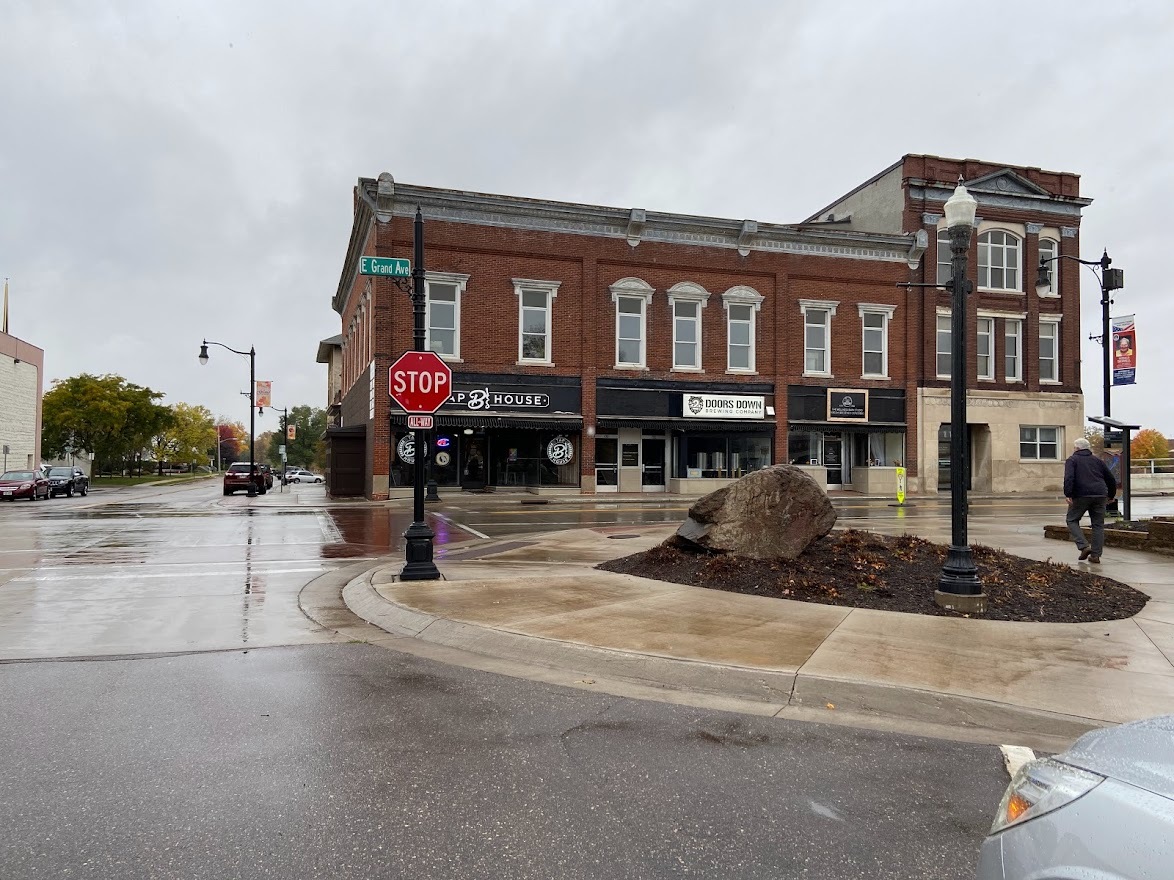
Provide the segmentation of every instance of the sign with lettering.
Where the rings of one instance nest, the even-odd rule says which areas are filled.
[[[827,389],[827,421],[864,422],[868,420],[868,390],[834,389]]]
[[[740,420],[762,420],[765,415],[765,397],[753,395],[729,395],[698,392],[690,392],[682,394],[682,415],[686,418]]]

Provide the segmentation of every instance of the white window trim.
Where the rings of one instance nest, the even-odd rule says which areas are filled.
[[[517,365],[535,364],[540,365],[553,365],[553,340],[552,336],[553,304],[562,282],[531,279],[513,278],[512,281],[518,301],[518,356]],[[545,328],[546,346],[546,358],[527,358],[523,356],[523,291],[534,291],[547,293],[545,310],[546,316]]]
[[[831,326],[839,301],[828,301],[800,299],[799,305],[803,318],[802,344],[801,348],[803,360],[803,376],[835,378],[832,369],[832,337]],[[828,322],[826,326],[826,359],[827,371],[808,371],[806,364],[806,317],[808,309],[828,311]]]
[[[1048,264],[1050,271],[1050,292],[1037,294],[1042,299],[1060,299],[1060,269],[1063,259],[1054,259]],[[1056,245],[1052,256],[1059,258],[1061,252],[1059,235],[1041,234],[1038,239],[1039,242],[1050,241]],[[1038,271],[1038,264],[1036,270]]]
[[[724,309],[726,313],[727,364],[726,373],[757,374],[756,365],[756,348],[757,314],[760,310],[765,297],[752,288],[744,285],[736,285],[725,292],[722,296]],[[731,305],[744,305],[753,307],[751,312],[748,368],[735,368],[730,365],[730,341],[730,322],[729,311]]]
[[[645,282],[635,277],[626,277],[609,286],[613,303],[616,307],[614,328],[615,350],[615,361],[614,368],[620,370],[647,370],[647,317],[648,307],[652,301],[655,290]],[[618,301],[622,297],[643,299],[640,316],[642,328],[640,344],[640,361],[636,363],[620,362],[618,357],[619,349],[619,330],[620,314],[618,310]]]
[[[944,374],[937,370],[938,357],[941,353],[938,347],[938,340],[937,319],[943,317],[952,317],[952,310],[948,308],[939,307],[936,309],[935,322],[935,374],[937,379],[948,379],[952,378],[952,371]],[[953,341],[951,335],[951,346]],[[951,351],[951,359],[952,357],[952,349]]]
[[[1039,327],[1037,331],[1037,361],[1043,359],[1038,356],[1039,343],[1038,338],[1044,324],[1052,324],[1055,328],[1055,345],[1054,358],[1056,367],[1055,372],[1058,379],[1045,379],[1041,377],[1039,381],[1041,385],[1062,385],[1061,366],[1061,343],[1060,326],[1062,322],[1062,315],[1050,314],[1046,316],[1041,315],[1039,319]]]
[[[425,271],[425,350],[431,350],[430,339],[426,338],[431,322],[431,298],[429,294],[429,286],[430,282],[456,284],[454,319],[455,326],[454,339],[454,352],[450,354],[438,354],[443,360],[451,362],[461,362],[461,304],[470,274],[434,271]]]
[[[1024,291],[1023,287],[1024,283],[1023,263],[1025,238],[1024,234],[1012,229],[1001,226],[983,227],[977,237],[978,256],[977,267],[977,286],[980,291],[998,294],[1017,295],[1023,295]],[[1004,287],[997,288],[981,285],[982,247],[982,237],[994,232],[1000,232],[1015,239],[1017,243],[1016,252],[1016,281],[1018,286],[1014,288]],[[988,281],[990,268],[988,264]]]
[[[679,282],[667,290],[672,328],[672,372],[703,372],[704,364],[702,346],[702,312],[707,306],[711,294],[701,286],[692,282]],[[697,340],[697,366],[681,365],[676,364],[677,326],[676,322],[675,305],[677,301],[700,303],[696,320]]]
[[[1007,383],[1024,383],[1024,368],[1023,331],[1026,315],[1015,315],[1007,315],[1004,320],[1004,356],[1003,360],[1004,374],[1006,370],[1006,356],[1007,322],[1015,321],[1018,329],[1017,336],[1017,372],[1014,376],[1010,375],[1003,376]]]
[[[889,358],[889,324],[894,315],[896,306],[891,305],[863,303],[858,305],[858,313],[861,319],[862,369],[862,378],[883,379],[889,378],[888,372]],[[865,372],[863,362],[865,329],[863,321],[866,314],[879,314],[883,316],[882,329],[882,346],[881,350],[882,362],[882,372],[873,374]]]
[[[975,340],[976,371],[980,354],[978,346],[979,328],[978,321],[987,321],[990,332],[988,336],[988,350],[987,357],[990,371],[989,375],[977,371],[977,380],[991,382],[996,381],[997,372],[995,362],[995,355],[996,349],[995,340],[997,325],[995,318],[988,315],[980,314],[976,317]]]
[[[1064,442],[1064,426],[1052,425],[1020,425],[1020,430],[1027,428],[1036,430],[1035,446],[1038,454],[1040,445],[1039,430],[1044,429],[1054,429],[1056,433],[1056,455],[1052,458],[1043,458],[1038,455],[1033,458],[1023,458],[1022,453],[1022,439],[1020,439],[1019,462],[1051,462],[1063,460]]]
[[[952,274],[952,255],[949,242],[948,231],[944,218],[939,222],[935,238],[935,284],[946,284]],[[946,280],[937,280],[938,271],[942,263],[950,264],[950,273]],[[945,232],[945,242],[941,239]]]

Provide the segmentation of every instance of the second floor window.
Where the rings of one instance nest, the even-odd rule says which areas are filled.
[[[830,302],[799,300],[804,317],[804,375],[831,375],[831,354],[830,350],[831,338],[831,319],[835,313],[838,303]]]
[[[525,279],[513,279],[516,294],[519,299],[519,362],[552,364],[551,346],[553,301],[557,294],[559,282],[534,281]]]
[[[644,310],[645,302],[643,298],[621,296],[617,300],[617,364],[629,366],[644,366]]]
[[[452,273],[429,273],[425,279],[426,302],[426,347],[444,357],[455,359],[460,358],[460,306],[461,294],[469,276]]]
[[[944,220],[937,226],[937,284],[948,284],[953,276],[949,233]]]
[[[977,342],[976,346],[977,360],[977,378],[991,380],[995,379],[994,354],[994,319],[990,317],[978,317],[977,322]]]
[[[936,321],[936,368],[937,376],[941,378],[950,378],[952,369],[952,337],[951,316],[947,314],[938,314]]]
[[[1047,263],[1050,285],[1044,296],[1059,296],[1059,273],[1061,260],[1053,259],[1059,255],[1059,242],[1050,238],[1040,238],[1038,244],[1040,260],[1051,260]]]
[[[1039,377],[1041,382],[1059,382],[1059,323],[1054,321],[1041,321],[1039,327]]]
[[[992,230],[979,235],[978,254],[978,286],[984,289],[1020,292],[1021,258],[1020,240],[1014,235],[1002,230]]]
[[[888,324],[894,310],[892,306],[880,306],[860,305],[859,309],[862,325],[862,376],[869,377],[888,378]]]
[[[756,313],[765,298],[752,288],[741,285],[728,289],[722,296],[726,314],[727,344],[727,371],[753,373],[756,369]]]
[[[699,302],[678,300],[673,302],[673,369],[701,369],[700,317],[701,306]]]
[[[1017,319],[1007,319],[1005,323],[1005,339],[1004,343],[1005,365],[1005,379],[1010,382],[1017,382],[1022,380],[1022,321]]]

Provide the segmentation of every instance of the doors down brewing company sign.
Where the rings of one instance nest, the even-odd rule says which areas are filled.
[[[709,419],[763,419],[765,414],[765,397],[754,395],[729,395],[692,392],[682,394],[682,415],[686,418]]]

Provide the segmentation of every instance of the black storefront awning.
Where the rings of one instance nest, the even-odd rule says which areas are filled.
[[[598,416],[599,429],[636,428],[652,431],[662,431],[667,430],[687,432],[732,433],[774,433],[776,422],[768,420],[738,421],[671,419],[645,419]]]
[[[560,416],[543,417],[524,414],[517,415],[502,413],[479,415],[458,415],[439,412],[434,415],[436,428],[503,428],[542,429],[564,431],[580,431],[582,427],[582,418],[568,414]],[[407,413],[392,413],[390,419],[391,425],[407,427]]]
[[[834,433],[839,432],[898,433],[907,431],[907,426],[902,423],[832,422],[804,422],[792,420],[787,424],[790,432],[804,431]]]

